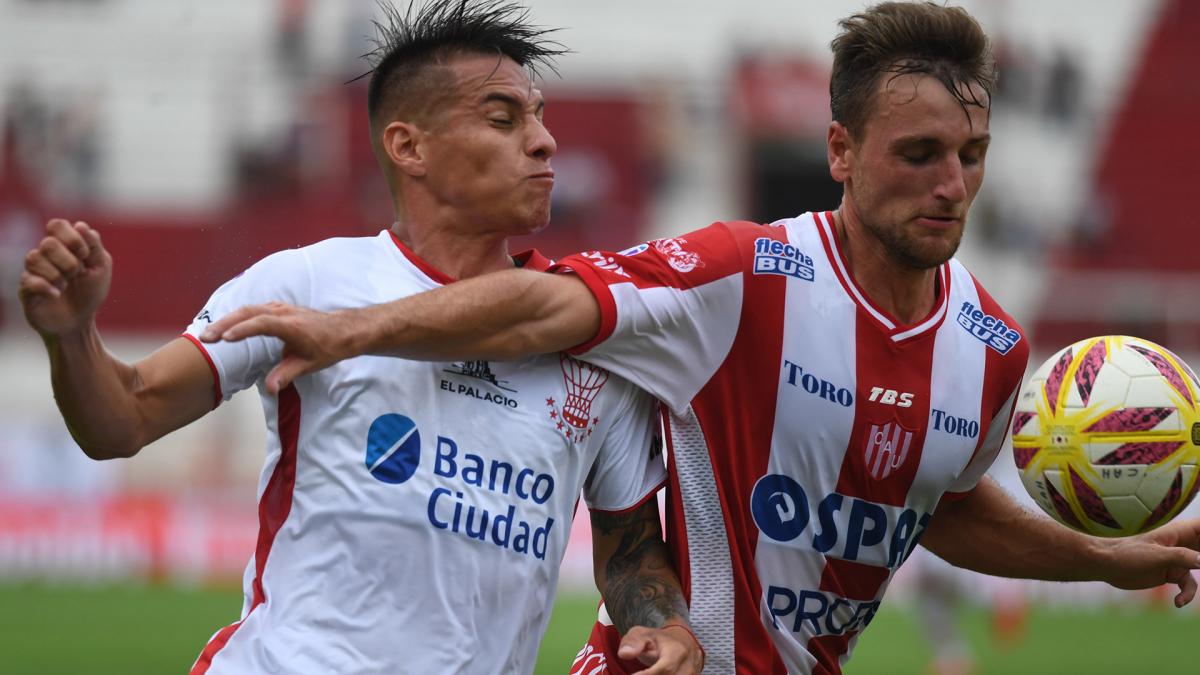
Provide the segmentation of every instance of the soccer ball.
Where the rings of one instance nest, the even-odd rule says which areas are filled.
[[[1015,407],[1013,426],[1013,452],[1023,484],[1037,503],[1053,518],[1074,529],[1101,536],[1116,537],[1145,532],[1166,523],[1188,505],[1197,492],[1200,461],[1200,382],[1194,372],[1171,352],[1151,342],[1127,336],[1103,336],[1080,341],[1056,353],[1037,370],[1021,392]]]

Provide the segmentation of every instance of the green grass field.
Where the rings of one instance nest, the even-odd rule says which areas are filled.
[[[241,603],[238,590],[185,590],[155,587],[0,586],[0,673],[15,675],[142,674],[184,673],[210,633],[236,616]],[[990,639],[986,613],[975,609],[964,614],[964,627],[981,660],[980,674],[1095,675],[1142,673],[1170,675],[1200,672],[1199,656],[1191,652],[1191,641],[1200,636],[1200,619],[1194,611],[1127,609],[1098,611],[1038,609],[1030,616],[1026,638],[1014,648],[1000,649]],[[929,651],[909,614],[895,608],[879,613],[846,671],[851,675],[923,675]],[[565,673],[590,629],[596,601],[590,596],[566,596],[559,601],[540,654],[537,673]]]

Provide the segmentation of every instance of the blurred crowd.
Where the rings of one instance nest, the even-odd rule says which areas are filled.
[[[0,286],[14,290],[24,258],[48,216],[87,217],[118,252],[114,310],[102,316],[134,351],[145,334],[180,330],[211,288],[260,254],[336,234],[370,234],[390,224],[390,206],[367,140],[362,54],[370,50],[372,1],[278,0],[272,3],[151,3],[140,0],[96,0],[92,2],[0,3],[0,58]],[[648,50],[640,66],[594,50],[566,57],[562,79],[546,73],[547,121],[559,143],[553,225],[540,243],[553,255],[591,247],[615,247],[699,227],[717,217],[774,220],[805,206],[835,207],[840,193],[828,176],[823,142],[828,117],[825,49],[832,21],[804,52],[776,39],[751,50],[749,35],[731,36],[721,67],[695,75],[673,63],[656,66],[651,45],[620,44],[614,51]],[[1149,69],[1142,59],[1168,23],[1199,28],[1196,13],[1179,2],[1144,3],[1111,1],[1109,11],[1080,14],[1075,25],[1044,26],[1036,35],[1014,27],[1036,19],[1037,3],[1012,3],[1011,15],[990,6],[981,16],[995,20],[1000,73],[987,189],[979,195],[963,252],[1037,338],[1034,362],[1080,332],[1159,331],[1158,320],[1124,325],[1104,313],[1059,326],[1050,288],[1086,249],[1107,250],[1129,214],[1114,181],[1098,181],[1117,122],[1135,102],[1123,97]],[[10,387],[0,413],[0,504],[54,494],[53,499],[177,493],[241,496],[251,501],[262,440],[252,433],[255,402],[235,400],[227,416],[206,421],[195,434],[167,438],[137,466],[88,462],[73,446],[50,400],[41,348],[21,323],[13,292],[4,292],[0,304],[0,366]],[[56,40],[57,57],[36,51],[21,33],[61,25],[68,35],[86,35],[91,24],[121,36],[156,29],[167,54],[114,42],[101,55],[87,52],[91,43]],[[589,44],[589,8],[578,2],[534,8],[547,23],[569,25],[561,40]],[[1200,322],[1186,318],[1169,337],[1183,354],[1200,354]],[[733,21],[695,10],[696,33]],[[1128,272],[1157,289],[1155,265],[1140,263]],[[1137,223],[1145,237],[1179,224]],[[12,544],[0,530],[0,578]],[[633,1],[614,4],[612,12],[637,12]],[[671,35],[682,52],[694,39]],[[169,517],[201,519],[194,508]],[[184,58],[216,65],[184,65]],[[178,56],[179,64],[151,63]]]

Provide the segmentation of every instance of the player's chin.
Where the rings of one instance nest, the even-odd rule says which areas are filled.
[[[527,212],[524,219],[530,226],[532,231],[540,231],[549,225],[552,211],[550,195],[548,193],[538,198],[531,199],[527,206]]]
[[[548,201],[543,208],[535,207],[524,213],[516,221],[518,224],[513,233],[514,236],[528,235],[537,233],[545,229],[550,223],[550,209]]]
[[[909,230],[921,244],[932,249],[948,249],[952,252],[957,249],[963,234],[963,225],[961,220],[944,222],[933,228],[917,226]]]
[[[954,256],[961,240],[961,235],[952,237],[934,236],[920,238],[910,244],[906,252],[910,262],[913,266],[922,269],[930,269],[940,266]]]

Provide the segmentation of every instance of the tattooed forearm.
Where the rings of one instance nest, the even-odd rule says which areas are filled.
[[[614,557],[609,566],[608,586],[605,592],[606,607],[618,630],[623,633],[635,625],[662,627],[670,619],[688,619],[688,609],[677,582],[665,561],[666,551],[664,545],[647,543],[629,554],[633,560],[623,562]]]
[[[688,619],[688,610],[677,577],[670,564],[669,553],[662,539],[656,504],[652,503],[631,513],[618,515],[592,512],[592,529],[612,549],[603,568],[603,585],[601,589],[608,612],[618,630],[623,633],[635,626],[661,627],[670,619]]]

